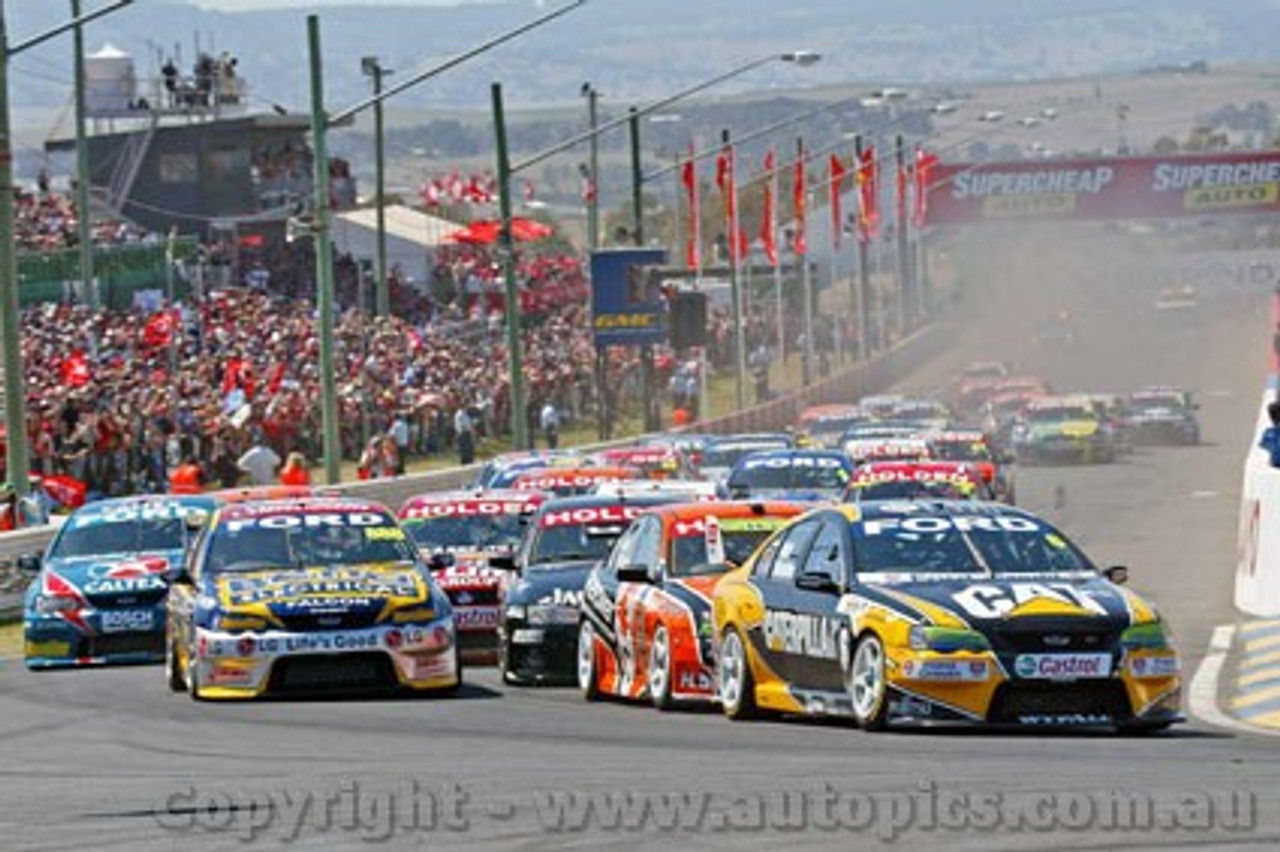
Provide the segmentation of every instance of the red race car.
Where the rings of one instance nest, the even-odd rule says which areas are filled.
[[[401,508],[398,517],[431,568],[434,579],[452,602],[460,652],[465,662],[492,663],[497,659],[497,635],[503,587],[508,572],[490,566],[490,557],[513,553],[519,545],[528,519],[547,497],[540,491],[493,490],[429,493],[410,498]]]

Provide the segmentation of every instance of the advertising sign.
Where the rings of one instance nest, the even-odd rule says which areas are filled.
[[[1165,157],[1124,157],[975,164],[953,163],[936,165],[930,175],[926,225],[955,225],[1033,220],[1101,220],[1184,217],[1280,211],[1280,151],[1172,155]]]
[[[664,343],[667,338],[667,306],[661,290],[661,276],[655,273],[666,263],[666,250],[629,248],[594,251],[591,256],[591,275],[593,298],[592,322],[595,346],[642,346]]]

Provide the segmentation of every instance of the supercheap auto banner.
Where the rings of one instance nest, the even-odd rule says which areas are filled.
[[[1137,157],[971,164],[949,163],[935,165],[929,181],[926,226],[1007,222],[1015,220],[1097,220],[1181,217],[1280,211],[1280,151],[1180,155],[1164,157]]]

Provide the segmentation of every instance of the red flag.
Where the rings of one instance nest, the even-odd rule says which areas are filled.
[[[91,379],[91,372],[88,360],[84,353],[78,350],[73,350],[71,354],[63,360],[60,369],[62,382],[69,387],[81,387],[89,383]]]
[[[686,249],[686,267],[696,269],[701,266],[701,260],[700,249],[701,245],[699,197],[696,168],[692,146],[690,146],[690,155],[682,169],[682,181],[687,193],[688,203],[688,221]]]
[[[460,203],[465,199],[467,187],[456,168],[448,179],[447,189],[451,200],[455,203]]]
[[[865,242],[879,234],[878,186],[879,172],[874,146],[868,146],[862,153],[858,173],[858,181],[860,193],[859,231],[861,240]]]
[[[717,184],[723,196],[726,227],[726,237],[731,260],[738,260],[745,256],[744,246],[745,238],[739,224],[737,206],[737,191],[734,173],[735,152],[732,146],[727,146],[719,155],[717,161]]]
[[[172,311],[157,311],[150,317],[143,328],[143,341],[145,345],[158,348],[169,345],[174,330],[175,320]]]
[[[830,206],[832,225],[832,234],[833,246],[836,250],[840,247],[843,224],[843,217],[841,207],[841,196],[846,169],[839,155],[834,153],[830,157],[829,167],[830,173]]]
[[[909,169],[906,163],[900,160],[897,170],[896,179],[896,216],[899,223],[905,222],[908,215]]]
[[[928,195],[932,170],[939,161],[938,157],[917,147],[915,154],[915,192],[913,216],[913,224],[919,227],[924,227],[927,221]]]
[[[806,156],[802,147],[795,165],[794,188],[794,215],[796,226],[794,245],[794,251],[798,256],[807,254],[805,194],[805,164]]]
[[[761,238],[766,258],[771,265],[777,266],[778,258],[775,234],[776,228],[774,209],[774,198],[776,179],[774,152],[771,147],[767,152],[765,157],[764,166],[767,176],[764,186],[764,191]]]
[[[221,392],[224,396],[237,386],[239,382],[241,370],[247,366],[247,362],[233,356],[227,360],[224,370],[221,388]]]

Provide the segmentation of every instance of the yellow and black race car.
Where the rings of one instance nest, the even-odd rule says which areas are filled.
[[[966,501],[912,502],[872,501],[811,511],[772,536],[743,567],[727,575],[715,589],[713,607],[719,696],[726,714],[734,719],[770,711],[787,714],[850,715],[868,731],[894,724],[986,723],[1031,726],[1111,727],[1124,731],[1152,731],[1181,721],[1179,659],[1156,608],[1122,587],[1123,567],[1100,573],[1074,544],[1044,520],[1009,505]]]

